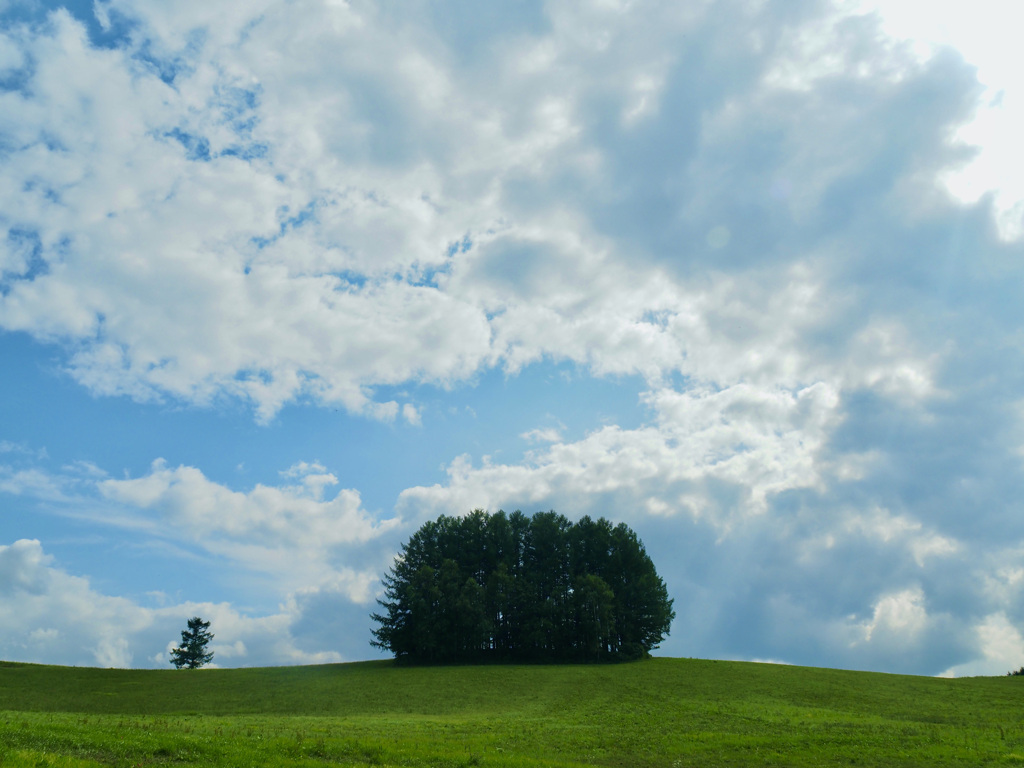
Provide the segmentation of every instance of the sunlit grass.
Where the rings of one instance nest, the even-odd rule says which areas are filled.
[[[133,671],[3,665],[0,676],[0,765],[69,767],[104,765],[315,766],[631,766],[1024,765],[1024,678],[937,679],[754,664],[666,659],[628,664],[603,666],[506,666],[403,668],[384,662],[308,667],[241,670]]]

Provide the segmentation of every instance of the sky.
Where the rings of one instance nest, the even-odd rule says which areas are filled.
[[[0,659],[86,666],[164,668],[189,616],[210,619],[218,667],[346,662],[380,657],[368,643],[381,580],[404,541],[427,520],[481,509],[602,516],[636,530],[675,600],[676,620],[658,655],[761,661],[927,675],[1003,674],[1024,664],[1024,100],[1017,3],[898,0],[518,0],[501,4],[446,0],[178,0],[0,0]]]

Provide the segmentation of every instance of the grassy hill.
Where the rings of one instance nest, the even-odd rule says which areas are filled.
[[[0,663],[0,766],[92,766],[96,765],[325,766],[815,766],[1024,765],[1024,678],[940,679],[744,663],[654,658],[631,664],[600,666],[507,666],[402,668],[385,661],[310,667],[184,671],[104,670]]]

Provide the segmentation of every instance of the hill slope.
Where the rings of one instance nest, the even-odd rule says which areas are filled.
[[[385,662],[283,668],[182,671],[107,670],[0,664],[0,765],[89,765],[93,763],[139,765],[173,762],[200,765],[607,765],[1004,765],[1024,762],[1024,678],[939,679],[756,664],[673,659],[654,659],[637,663],[603,666],[507,666],[404,668]]]

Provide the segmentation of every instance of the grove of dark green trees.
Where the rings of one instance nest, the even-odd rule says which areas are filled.
[[[675,614],[667,590],[636,534],[625,525],[584,517],[575,524],[554,511],[527,516],[520,512],[489,514],[478,509],[465,517],[443,516],[422,526],[406,543],[383,581],[386,597],[378,602],[384,611],[371,615],[378,624],[371,645],[392,652],[398,660],[422,663],[505,661],[549,662],[623,660],[644,657],[666,637]]]

